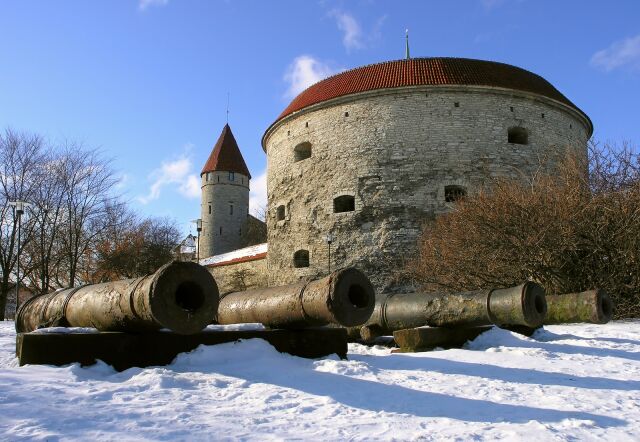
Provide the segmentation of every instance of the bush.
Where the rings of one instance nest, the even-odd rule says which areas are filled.
[[[454,291],[517,285],[528,279],[541,283],[549,293],[565,293],[597,288],[605,289],[612,297],[616,306],[616,317],[640,317],[640,164],[636,155],[627,143],[620,149],[592,144],[589,149],[589,164],[570,154],[551,174],[540,173],[528,180],[496,179],[481,191],[458,202],[453,211],[427,224],[420,239],[418,258],[406,267],[418,284],[429,290]]]

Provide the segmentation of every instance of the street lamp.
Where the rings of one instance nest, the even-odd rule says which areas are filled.
[[[335,239],[335,237],[330,233],[323,237],[325,238],[324,239],[328,245],[328,273],[331,273],[331,244]]]
[[[197,245],[196,247],[197,261],[199,264],[199,241],[200,233],[202,230],[202,219],[198,219],[191,221],[196,224],[197,236]]]
[[[20,254],[21,232],[21,217],[24,213],[25,209],[26,208],[31,206],[31,204],[24,201],[18,200],[8,202],[10,206],[14,207],[14,222],[17,217],[17,229],[18,233],[17,242],[16,270],[16,314],[19,306],[19,297],[20,275]]]

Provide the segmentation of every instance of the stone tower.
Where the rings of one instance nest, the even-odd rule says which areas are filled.
[[[200,236],[200,259],[228,252],[245,246],[249,203],[249,186],[250,174],[236,141],[228,124],[226,124],[201,172],[201,208],[202,230]]]

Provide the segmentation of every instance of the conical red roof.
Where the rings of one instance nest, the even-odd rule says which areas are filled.
[[[236,172],[247,176],[251,179],[251,176],[238,146],[236,141],[228,124],[226,124],[209,157],[202,170],[201,175],[207,172],[222,171]]]

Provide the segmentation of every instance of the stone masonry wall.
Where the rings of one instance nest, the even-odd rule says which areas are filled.
[[[250,261],[218,266],[207,266],[216,281],[220,294],[263,287],[267,286],[268,279],[267,260],[265,258]]]
[[[211,256],[228,252],[245,246],[246,240],[246,226],[249,204],[249,180],[247,176],[235,172],[233,181],[230,180],[229,172],[211,172],[202,174],[201,179],[202,194],[201,199],[201,208],[202,230],[200,234],[200,258],[205,258]],[[234,208],[231,214],[231,204]]]
[[[445,202],[444,190],[447,185],[462,185],[470,194],[481,187],[488,177],[500,176],[523,177],[530,175],[539,165],[539,158],[547,153],[557,154],[571,147],[586,155],[586,144],[590,131],[587,120],[575,110],[545,97],[495,88],[424,86],[360,94],[304,110],[276,124],[264,137],[268,160],[268,252],[269,285],[290,283],[300,278],[326,274],[328,270],[328,246],[322,238],[330,231],[335,238],[331,250],[331,268],[355,265],[370,277],[378,294],[411,289],[406,281],[396,280],[396,269],[415,252],[417,240],[425,220],[451,209],[452,204]],[[355,211],[340,213],[333,212],[333,198],[346,194],[355,196]],[[527,145],[507,143],[508,128],[515,126],[526,128],[529,134]],[[311,158],[294,162],[294,147],[304,141],[312,144]],[[310,265],[306,268],[294,268],[293,257],[295,250],[308,250]],[[276,218],[278,205],[286,208],[284,221]]]

